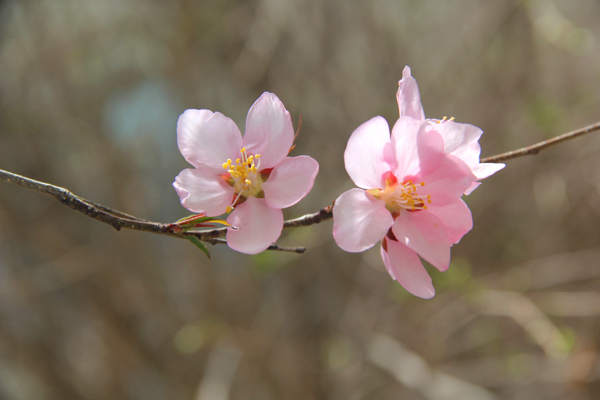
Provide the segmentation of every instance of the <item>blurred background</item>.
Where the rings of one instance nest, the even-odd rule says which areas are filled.
[[[117,231],[32,191],[2,182],[0,190],[0,399],[192,399],[196,400],[269,399],[600,399],[600,134],[594,133],[532,156],[515,159],[466,199],[474,216],[475,228],[453,247],[451,268],[443,274],[428,267],[438,294],[430,301],[411,296],[386,273],[377,247],[360,254],[345,253],[332,241],[331,222],[284,232],[278,244],[309,247],[305,255],[268,252],[255,256],[240,255],[224,246],[211,246],[211,262],[189,242],[135,231]],[[0,0],[0,168],[70,189],[77,195],[148,220],[172,222],[191,213],[181,207],[171,183],[187,164],[176,147],[176,119],[187,107],[221,111],[243,127],[247,110],[263,91],[276,92],[296,121],[301,113],[304,121],[293,155],[310,154],[321,166],[313,191],[299,204],[283,212],[288,219],[321,209],[353,185],[344,170],[343,153],[350,132],[369,118],[381,114],[392,124],[398,116],[395,95],[403,67],[409,64],[419,84],[427,118],[450,116],[483,128],[483,157],[525,146],[600,121],[600,3],[594,0],[453,1],[183,0],[165,1],[119,0]]]

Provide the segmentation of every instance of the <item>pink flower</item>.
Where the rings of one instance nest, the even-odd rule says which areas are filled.
[[[187,109],[180,117],[177,126],[178,147],[186,160],[196,168],[184,169],[176,178],[173,184],[184,207],[196,213],[204,213],[209,217],[231,212],[226,221],[234,227],[229,229],[226,236],[229,247],[243,253],[256,254],[265,250],[280,237],[283,225],[283,215],[281,209],[294,205],[304,197],[311,189],[318,171],[318,162],[309,156],[287,157],[294,139],[294,133],[290,114],[276,95],[266,92],[253,104],[248,113],[244,137],[232,120],[216,111]]]
[[[479,146],[477,141],[482,132],[476,127],[447,120],[437,121],[424,119],[418,88],[407,67],[404,72],[398,93],[400,116],[390,133],[388,123],[381,117],[376,117],[362,124],[351,134],[344,156],[346,169],[354,183],[362,189],[351,189],[337,198],[333,210],[334,222],[333,233],[336,243],[344,250],[351,252],[365,251],[381,240],[381,254],[388,273],[411,293],[419,297],[432,298],[435,294],[431,279],[420,260],[420,256],[442,272],[449,267],[451,246],[459,241],[472,227],[472,215],[460,196],[476,187],[476,181],[492,174],[498,167],[486,167],[479,163]]]
[[[440,124],[436,129],[442,136],[444,140],[444,152],[452,154],[462,159],[471,169],[478,181],[488,177],[505,167],[505,164],[499,163],[479,163],[480,147],[478,141],[483,133],[481,129],[473,125],[454,122],[454,118],[447,120],[444,116],[444,124]],[[420,94],[416,80],[412,77],[410,67],[406,66],[403,71],[403,77],[399,82],[399,88],[397,94],[397,99],[400,117],[411,117],[419,121],[427,121],[429,124],[436,125],[440,120],[425,119],[424,111],[420,99]],[[465,194],[469,194],[481,184],[475,181],[467,190]]]

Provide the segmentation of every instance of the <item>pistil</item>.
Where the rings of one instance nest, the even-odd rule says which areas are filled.
[[[228,206],[226,212],[230,213],[241,198],[246,198],[251,195],[256,196],[262,192],[260,187],[263,182],[259,174],[260,160],[261,154],[247,156],[245,146],[240,150],[241,154],[241,158],[237,158],[234,165],[230,158],[222,165],[227,171],[231,179],[230,183],[235,189],[237,195],[231,206]]]
[[[391,179],[387,179],[385,183],[392,183],[392,185],[386,185],[386,189],[371,189],[367,191],[378,199],[384,201],[388,210],[389,210],[396,219],[402,209],[409,211],[417,211],[427,209],[427,204],[431,202],[431,195],[418,195],[418,187],[422,187],[425,186],[425,182],[421,182],[418,184],[414,184],[411,180],[400,184]]]

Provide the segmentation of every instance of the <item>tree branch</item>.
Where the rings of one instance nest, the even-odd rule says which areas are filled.
[[[547,148],[563,142],[592,132],[600,129],[600,121],[598,123],[570,132],[564,134],[548,140],[540,142],[531,146],[493,156],[488,157],[480,160],[481,163],[493,163],[528,155],[535,155]]]
[[[159,234],[184,239],[186,235],[194,236],[203,241],[213,244],[227,243],[225,240],[215,240],[225,235],[228,228],[200,231],[188,231],[184,233],[173,232],[171,224],[158,223],[145,220],[92,202],[84,199],[63,188],[6,171],[0,169],[0,181],[8,182],[43,194],[54,198],[63,204],[71,208],[84,214],[89,217],[110,225],[117,230],[123,228]],[[291,250],[272,245],[270,250],[285,251],[303,252],[302,248],[294,248]]]
[[[214,244],[226,244],[226,240],[222,239],[227,233],[227,228],[220,228],[209,230],[192,230],[184,232],[175,231],[172,224],[166,224],[148,221],[101,205],[77,196],[66,189],[6,171],[0,169],[0,181],[8,182],[46,195],[54,198],[63,204],[92,218],[112,226],[118,230],[123,228],[159,234],[183,239],[187,236],[193,236],[202,241]],[[600,129],[600,122],[524,148],[501,154],[481,159],[481,163],[497,162],[532,154],[536,154],[549,147]],[[284,221],[284,228],[290,228],[313,225],[333,218],[333,204],[313,214],[309,214],[293,219]],[[266,250],[293,252],[300,254],[305,252],[305,247],[281,247],[273,244]]]

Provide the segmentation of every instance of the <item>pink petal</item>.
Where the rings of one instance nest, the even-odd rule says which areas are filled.
[[[222,165],[229,158],[234,159],[239,156],[242,145],[242,137],[238,128],[232,120],[220,113],[207,110],[200,110],[188,109],[179,117],[177,125],[177,136],[178,146],[182,154],[187,161],[196,167],[203,167],[218,175],[225,172]]]
[[[176,177],[173,185],[179,196],[182,205],[189,210],[198,213],[204,212],[209,216],[215,216],[220,215],[226,212],[226,208],[231,205],[235,191],[222,178],[207,170],[202,168],[195,169],[185,169]]]
[[[464,194],[466,195],[470,195],[475,189],[481,185],[481,183],[479,182],[472,182],[470,187],[465,190]]]
[[[458,199],[458,200],[443,207],[430,206],[427,210],[428,212],[438,217],[444,225],[450,243],[454,244],[459,242],[462,237],[472,229],[473,225],[472,215],[467,205],[462,199]]]
[[[349,139],[344,155],[345,166],[348,173],[351,178],[357,186],[365,189],[382,188],[383,183],[382,178],[385,173],[390,171],[390,167],[386,161],[386,153],[391,151],[389,127],[386,120],[382,116],[377,116],[362,124],[354,131]]]
[[[389,229],[394,222],[390,212],[385,207],[384,202],[376,199],[371,195],[360,189],[355,188],[348,191],[339,196],[335,203],[333,210],[333,235],[335,240],[339,247],[348,252],[361,252],[373,246],[386,235]]]
[[[411,75],[410,67],[406,66],[403,71],[403,77],[399,82],[399,88],[397,94],[397,99],[399,110],[399,117],[408,116],[420,120],[424,120],[425,116],[420,99],[420,94],[416,80]]]
[[[275,167],[279,163],[287,156],[294,139],[294,131],[290,115],[283,104],[274,93],[265,92],[256,101],[249,110],[246,121],[245,133],[243,138],[243,142],[248,151],[248,155],[253,155],[260,154],[260,168],[262,169]]]
[[[450,259],[450,242],[443,222],[435,215],[426,211],[409,212],[403,210],[392,227],[392,231],[399,242],[404,244],[416,252],[423,258],[441,271],[445,271],[448,268]]]
[[[438,168],[429,174],[419,179],[426,184],[423,186],[417,186],[418,195],[430,195],[431,204],[437,206],[443,206],[452,203],[462,196],[475,180],[475,176],[471,172],[468,166],[461,160],[451,155],[444,155],[439,163]]]
[[[444,151],[444,141],[441,135],[433,129],[430,129],[429,123],[423,123],[421,126],[417,135],[417,149],[419,161],[420,172],[422,176],[430,174],[438,168],[441,161],[445,154]]]
[[[456,156],[463,160],[472,170],[479,164],[480,148],[478,141],[483,132],[480,128],[469,124],[457,123],[450,121],[445,121],[438,123],[435,121],[431,121],[433,128],[442,135],[444,142],[444,150],[445,152]]]
[[[395,171],[396,176],[400,178],[407,175],[416,175],[419,169],[419,160],[417,150],[417,135],[423,122],[408,116],[399,117],[392,130],[392,144],[395,150],[395,155],[398,162],[394,165],[390,164]]]
[[[416,253],[401,243],[385,238],[387,252],[382,245],[381,253],[384,264],[389,274],[403,286],[407,291],[416,296],[427,299],[433,297],[435,293],[430,276],[425,269]]]
[[[314,181],[319,169],[317,161],[308,156],[300,156],[296,157],[287,157],[273,169],[267,181],[261,186],[265,193],[265,199],[269,207],[278,209],[290,207],[299,201],[312,189]]]
[[[505,167],[505,164],[499,163],[479,163],[472,173],[476,176],[477,180],[480,180],[488,177],[492,175]]]
[[[274,242],[279,238],[283,227],[283,215],[280,209],[275,209],[268,207],[264,199],[260,199],[253,197],[249,197],[244,203],[236,207],[227,219],[227,222],[238,229],[229,228],[226,236],[229,247],[237,251],[248,254],[257,254],[265,250]]]

